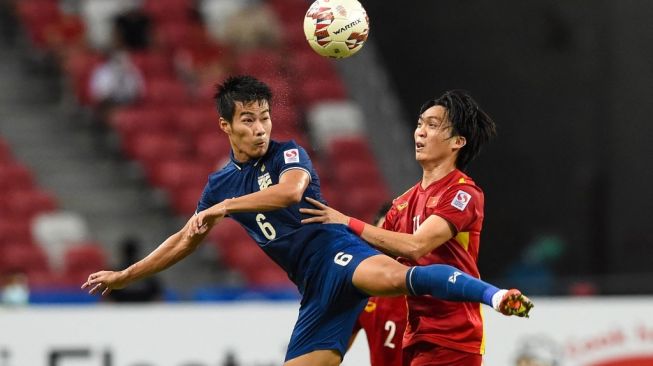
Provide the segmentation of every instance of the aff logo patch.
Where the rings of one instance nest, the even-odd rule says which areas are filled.
[[[284,160],[286,164],[291,163],[298,163],[299,161],[299,154],[298,149],[290,149],[285,151],[284,150],[283,156],[284,154]]]
[[[271,177],[269,173],[266,173],[258,177],[258,183],[260,190],[263,190],[269,187],[272,183]]]
[[[472,198],[470,194],[462,190],[459,190],[454,197],[450,205],[462,211],[464,210]]]

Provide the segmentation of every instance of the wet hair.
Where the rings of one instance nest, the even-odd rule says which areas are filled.
[[[465,91],[461,90],[449,90],[439,97],[429,100],[423,104],[420,110],[420,115],[430,108],[438,105],[444,107],[446,111],[446,120],[451,123],[451,136],[463,136],[466,140],[466,144],[459,150],[456,162],[456,167],[460,169],[465,169],[468,165],[480,152],[482,147],[490,140],[496,136],[496,125],[489,115],[481,109],[477,102]]]
[[[272,98],[272,92],[268,85],[261,81],[251,76],[245,75],[228,77],[222,84],[217,85],[214,98],[219,115],[229,122],[232,122],[234,115],[236,102],[240,102],[246,104],[253,102],[260,102],[265,101],[270,105]]]

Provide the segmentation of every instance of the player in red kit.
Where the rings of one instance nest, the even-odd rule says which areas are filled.
[[[359,316],[354,328],[351,343],[362,328],[365,331],[370,353],[371,366],[392,366],[401,365],[402,361],[402,341],[407,321],[407,309],[405,296],[398,296],[396,297],[370,297],[366,306]],[[375,225],[381,227],[385,221],[385,215],[392,206],[389,202],[382,206],[374,220]]]
[[[443,264],[452,265],[475,277],[479,277],[477,263],[484,212],[484,193],[462,170],[478,155],[482,146],[495,135],[495,123],[466,92],[454,90],[426,102],[421,109],[414,134],[415,144],[415,156],[423,171],[422,180],[392,202],[393,204],[381,229],[346,216],[316,201],[310,200],[318,209],[303,209],[304,213],[316,215],[304,222],[340,223],[348,225],[365,240],[388,254],[399,257],[403,263],[412,265]],[[445,301],[427,296],[407,296],[408,323],[403,343],[404,366],[431,365],[481,366],[485,343],[481,307],[474,303]],[[527,316],[534,304],[517,290],[501,290],[492,297],[493,308],[507,315]],[[413,288],[413,281],[418,282],[411,273],[407,278],[408,289]],[[454,273],[448,280],[454,284],[458,276]]]

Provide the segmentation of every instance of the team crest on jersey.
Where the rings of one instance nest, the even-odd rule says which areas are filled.
[[[404,209],[408,206],[408,202],[402,202],[404,203],[400,203],[396,205],[396,207],[398,211],[402,211]]]
[[[260,190],[263,190],[267,188],[271,185],[272,185],[272,181],[269,173],[266,173],[258,177],[258,183]]]
[[[454,197],[451,203],[452,206],[460,210],[461,211],[463,211],[471,200],[471,195],[463,190],[459,190]]]
[[[298,149],[294,148],[296,149],[291,149],[284,151],[283,156],[284,154],[284,160],[286,164],[291,163],[299,163],[299,154]]]
[[[266,168],[264,164],[263,163],[260,169],[260,172],[264,172]]]

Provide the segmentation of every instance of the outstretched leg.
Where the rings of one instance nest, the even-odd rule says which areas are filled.
[[[494,308],[506,315],[528,316],[528,313],[533,306],[529,299],[516,290],[501,290],[488,283],[473,277],[451,266],[439,264],[424,266],[407,267],[389,257],[382,255],[377,255],[362,261],[356,269],[353,276],[353,284],[360,290],[372,296],[421,295],[429,295],[445,300],[475,302],[483,303]]]

